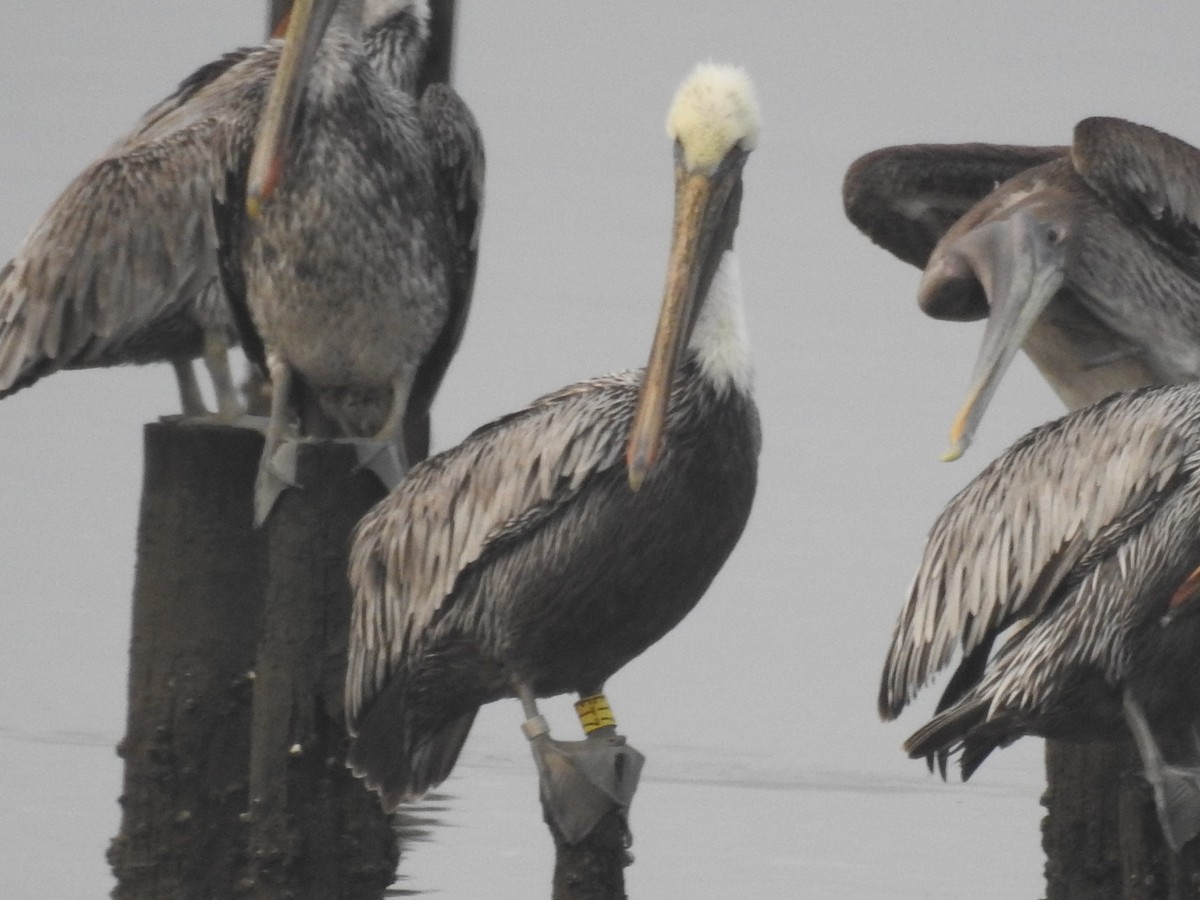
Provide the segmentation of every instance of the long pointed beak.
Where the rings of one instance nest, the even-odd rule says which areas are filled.
[[[249,169],[247,187],[247,212],[256,219],[261,213],[262,205],[269,199],[279,182],[286,159],[286,145],[291,135],[309,71],[328,24],[337,5],[337,0],[295,0],[284,37],[284,47],[262,118]]]
[[[978,278],[991,308],[966,400],[955,419],[950,432],[951,446],[942,457],[945,462],[959,459],[967,447],[1005,371],[1035,322],[1064,282],[1067,238],[1065,225],[1051,225],[1028,210],[1019,210],[1006,219],[983,224],[958,240],[927,270],[921,281],[920,298],[923,306],[940,291],[963,290],[952,285],[956,279]]]
[[[675,371],[694,319],[694,309],[699,299],[702,252],[712,229],[705,223],[705,212],[714,188],[713,178],[705,174],[690,173],[680,170],[676,178],[676,200],[672,242],[664,296],[652,348],[628,441],[626,457],[629,482],[633,490],[639,489],[649,471],[656,463],[661,447],[667,407]]]

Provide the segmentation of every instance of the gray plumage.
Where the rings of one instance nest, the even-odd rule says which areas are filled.
[[[1077,408],[1119,390],[1150,384],[1186,381],[1200,376],[1200,232],[1200,151],[1152,128],[1112,118],[1090,118],[1077,124],[1071,148],[1020,148],[980,145],[897,147],[871,153],[850,167],[843,190],[848,216],[871,237],[907,261],[925,268],[918,296],[922,309],[933,317],[960,320],[990,317],[955,452],[965,447],[1013,353],[1021,345],[1068,407]]]
[[[276,388],[262,472],[266,469],[294,411],[302,434],[324,437],[372,437],[391,447],[404,443],[410,461],[428,453],[428,410],[463,330],[473,283],[482,200],[483,154],[479,132],[467,108],[448,85],[431,85],[418,100],[402,88],[414,84],[421,55],[412,44],[427,33],[424,20],[390,14],[363,34],[363,0],[320,3],[330,18],[310,59],[303,62],[293,121],[281,135],[279,175],[257,219],[246,219],[240,197],[257,186],[232,178],[232,203],[216,206],[223,278],[250,356],[264,366]],[[267,506],[260,477],[259,520]],[[308,33],[288,40],[310,40]]]
[[[355,733],[370,735],[351,750],[350,760],[390,807],[422,793],[449,775],[478,706],[511,694],[514,672],[540,696],[599,690],[610,675],[672,628],[698,600],[737,541],[750,510],[759,440],[757,414],[750,398],[736,391],[718,392],[699,375],[695,362],[685,366],[672,391],[661,470],[637,492],[630,491],[623,457],[642,372],[629,372],[572,385],[478,431],[457,447],[424,462],[361,522],[354,539],[349,575],[356,594],[347,679],[347,717]]]
[[[198,69],[79,175],[49,208],[0,275],[0,398],[58,370],[169,361],[176,367],[185,413],[204,411],[190,361],[202,355],[212,374],[222,414],[236,413],[238,406],[224,353],[238,338],[219,275],[217,231],[212,208],[233,208],[226,190],[231,175],[247,167],[261,109],[280,58],[280,41],[234,51]],[[373,0],[364,10],[366,56],[384,81],[402,91],[415,87],[427,37],[426,4],[392,0]],[[454,146],[440,148],[455,191],[453,203],[461,210],[467,191],[481,192],[482,164]],[[455,265],[471,274],[459,277],[469,298],[478,223],[472,221]],[[434,106],[441,122],[466,108],[441,85]],[[438,139],[459,140],[452,128],[472,130],[469,123],[439,124]],[[441,374],[421,394],[426,413]],[[468,176],[459,175],[459,165],[475,166]]]
[[[615,739],[588,743],[602,763],[586,772],[576,761],[582,751],[550,740],[534,699],[566,692],[599,693],[608,677],[674,627],[702,595],[741,535],[753,501],[760,441],[733,239],[740,209],[743,167],[758,138],[758,113],[749,79],[738,68],[701,65],[680,88],[667,123],[676,141],[676,215],[667,281],[649,364],[646,368],[571,385],[476,431],[461,444],[418,465],[359,523],[349,563],[354,600],[345,695],[348,728],[355,737],[346,761],[391,808],[441,782],[453,767],[479,706],[502,697],[520,696],[551,814],[565,833],[586,834],[597,819],[582,806],[602,815],[609,801],[593,804],[598,789],[625,809],[633,789],[625,778],[619,801],[600,772],[620,774],[631,759]],[[553,757],[560,777],[546,776]]]
[[[54,370],[169,360],[190,370],[190,360],[206,351],[206,341],[221,351],[235,338],[217,276],[216,240],[210,211],[213,197],[224,193],[224,171],[233,164],[240,118],[252,127],[255,96],[251,91],[240,96],[241,103],[180,102],[168,98],[144,118],[132,134],[119,141],[73,181],[45,213],[0,276],[0,397],[29,385]],[[250,54],[233,68],[244,83],[270,82],[270,64],[265,54]],[[239,94],[231,91],[223,99],[237,101]]]
[[[962,659],[941,700],[935,718],[905,742],[910,756],[937,759],[944,773],[947,756],[960,751],[964,779],[994,750],[1025,734],[1077,740],[1113,739],[1122,735],[1122,700],[1126,695],[1143,708],[1160,739],[1179,752],[1200,709],[1200,657],[1193,652],[1200,635],[1200,604],[1188,579],[1200,564],[1200,385],[1146,389],[1116,396],[1031,432],[998,458],[951,501],[932,529],[885,662],[879,698],[879,712],[886,720],[897,716],[919,690],[959,652]]]

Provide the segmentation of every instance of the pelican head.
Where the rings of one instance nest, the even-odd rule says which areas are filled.
[[[667,133],[675,141],[675,218],[664,297],[651,354],[630,433],[626,456],[630,486],[636,491],[658,459],[673,375],[724,252],[731,247],[740,208],[743,165],[757,143],[759,128],[758,106],[750,79],[742,69],[725,65],[700,64],[679,87],[667,117]]]
[[[941,458],[946,461],[956,460],[964,453],[1001,379],[1021,345],[1066,279],[1076,231],[1072,203],[1045,189],[1029,197],[1022,196],[975,224],[963,233],[957,224],[936,247],[920,283],[919,302],[928,311],[951,310],[945,317],[973,318],[980,307],[987,311],[988,319],[967,398],[952,424],[949,449]]]
[[[690,171],[712,173],[736,145],[748,153],[756,147],[760,125],[759,110],[753,86],[747,74],[739,67],[709,63],[699,65],[680,86],[668,113],[666,124],[667,135],[676,142],[683,166]]]

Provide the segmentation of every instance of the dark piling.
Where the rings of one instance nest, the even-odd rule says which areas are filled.
[[[260,538],[252,528],[251,497],[262,435],[242,429],[157,423],[145,426],[145,464],[133,602],[127,728],[119,753],[125,758],[121,828],[108,854],[118,883],[113,895],[121,900],[222,897],[237,878],[245,859],[243,814],[246,808],[251,682],[262,594],[259,573]]]
[[[336,443],[303,444],[298,455],[299,490],[285,491],[263,531],[251,528],[253,483],[263,438],[254,430],[161,422],[146,427],[146,459],[135,586],[122,827],[109,852],[120,900],[229,897],[361,900],[380,897],[394,876],[399,850],[389,817],[344,767],[346,742],[341,700],[350,609],[346,564],[351,529],[383,491],[372,475],[356,471],[354,448]]]
[[[379,897],[394,876],[399,848],[388,815],[345,767],[346,738],[342,697],[352,597],[346,574],[350,535],[359,518],[385,493],[373,475],[358,468],[353,446],[322,442],[300,444],[296,472],[303,489],[284,491],[265,526],[267,574],[260,639],[258,643],[251,729],[248,896],[263,899],[283,896],[314,899]]]
[[[1043,821],[1043,846],[1046,856],[1046,900],[1200,900],[1200,841],[1193,841],[1177,855],[1172,853],[1163,838],[1150,788],[1142,773],[1142,764],[1131,742],[1077,744],[1047,741],[1048,786],[1042,801],[1048,812]]]
[[[553,822],[552,816],[543,804],[544,817],[555,845],[556,855],[552,894],[553,900],[626,900],[623,871],[632,859],[628,851],[630,836],[625,816],[615,809],[607,814],[584,840],[574,845],[567,843]]]
[[[456,0],[430,0],[429,37],[425,59],[418,83],[419,92],[432,83],[452,83],[453,67],[453,48],[456,6]]]
[[[268,4],[266,33],[269,35],[275,31],[276,27],[286,13],[290,10],[293,0],[269,0]]]

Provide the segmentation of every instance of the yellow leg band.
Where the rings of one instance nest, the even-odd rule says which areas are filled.
[[[590,734],[598,729],[615,725],[615,719],[607,700],[603,694],[597,694],[579,699],[575,704],[575,709],[585,734]]]

